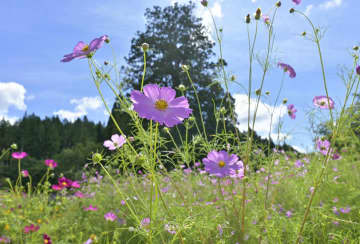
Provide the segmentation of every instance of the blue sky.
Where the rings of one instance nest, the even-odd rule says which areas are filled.
[[[0,21],[1,51],[0,68],[0,118],[4,117],[12,121],[22,117],[25,112],[34,113],[43,117],[57,114],[63,118],[73,119],[79,116],[87,115],[90,120],[106,122],[107,117],[104,113],[104,106],[99,102],[95,87],[90,77],[86,60],[77,60],[65,64],[59,62],[63,55],[69,53],[79,40],[89,42],[94,38],[105,34],[109,35],[119,64],[125,63],[122,58],[128,54],[130,47],[130,40],[134,37],[137,30],[145,30],[144,10],[155,5],[166,6],[177,2],[172,0],[146,0],[126,1],[110,0],[98,1],[90,0],[85,2],[65,0],[55,5],[53,1],[43,0],[32,1],[18,0],[2,2]],[[313,111],[312,100],[314,96],[324,94],[319,61],[314,43],[306,40],[299,35],[304,31],[310,32],[310,28],[299,15],[289,15],[288,9],[295,6],[291,0],[284,0],[275,24],[276,40],[274,61],[281,61],[291,64],[298,74],[295,79],[286,78],[281,98],[286,98],[295,105],[298,111],[296,120],[290,120],[283,109],[277,112],[284,124],[282,133],[290,135],[287,142],[298,147],[311,150],[312,146],[307,113]],[[307,11],[314,23],[327,30],[322,42],[330,95],[334,98],[338,109],[344,97],[345,88],[337,74],[341,65],[351,66],[350,48],[358,42],[359,31],[356,25],[360,1],[354,0],[304,0],[296,8],[302,11]],[[217,22],[223,29],[223,38],[224,58],[228,61],[227,73],[235,75],[240,83],[247,85],[248,59],[246,26],[243,19],[247,13],[254,13],[258,6],[266,13],[274,5],[275,1],[267,0],[209,0],[209,7],[213,12]],[[282,72],[274,66],[265,82],[265,90],[271,91],[271,96],[264,99],[260,111],[258,125],[255,129],[264,136],[268,133],[269,115],[266,108],[273,102],[281,80]],[[231,86],[231,91],[237,99],[237,110],[242,125],[247,118],[243,112],[246,107],[244,91],[237,86]],[[260,32],[255,52],[262,55],[264,51],[266,38],[265,25],[260,25]],[[209,26],[209,35],[212,35],[209,17],[197,0],[196,16],[204,18],[204,24]],[[97,60],[112,59],[111,49],[105,46],[96,55]],[[110,91],[104,90],[106,98],[111,107],[114,99]],[[255,69],[255,89],[259,79],[259,69]],[[326,120],[327,114],[323,113],[316,116]]]

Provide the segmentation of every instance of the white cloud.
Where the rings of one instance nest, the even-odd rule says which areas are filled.
[[[301,153],[307,153],[307,150],[306,150],[302,147],[294,145],[291,146],[296,150]]]
[[[331,0],[326,2],[322,4],[320,4],[321,9],[322,8],[327,9],[338,7],[342,5],[342,0]]]
[[[304,11],[305,15],[309,16],[311,12],[311,10],[312,10],[314,6],[311,4],[307,6],[305,12]]]
[[[17,119],[16,117],[9,117],[8,115],[9,107],[13,106],[14,107],[19,110],[26,110],[26,106],[24,102],[25,101],[25,97],[26,89],[22,85],[15,82],[0,82],[0,119],[10,120],[10,123],[14,123]]]
[[[88,114],[88,110],[95,110],[101,107],[101,101],[99,97],[84,97],[80,99],[74,99],[70,100],[70,104],[75,104],[77,105],[74,110],[75,111],[64,110],[60,110],[56,112],[52,113],[55,115],[58,115],[60,118],[69,120],[70,121],[74,121],[78,118],[84,116]]]
[[[260,101],[258,106],[257,115],[255,123],[255,131],[262,137],[268,137],[270,126],[271,114],[274,110],[273,118],[271,136],[275,142],[277,139],[276,126],[278,123],[280,118],[281,118],[286,114],[287,110],[285,105],[280,105],[275,107]],[[244,94],[234,94],[233,96],[235,99],[235,111],[238,117],[238,121],[239,123],[238,128],[242,131],[246,131],[248,127],[248,96]],[[256,98],[251,98],[250,103],[251,105],[250,107],[251,121],[256,107]],[[289,139],[290,137],[280,132],[280,141],[285,138]],[[252,123],[250,123],[251,128]]]

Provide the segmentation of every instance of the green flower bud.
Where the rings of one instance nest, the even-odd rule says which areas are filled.
[[[259,20],[261,17],[261,9],[259,8],[256,10],[255,17],[254,16],[255,20]]]
[[[248,14],[245,19],[245,23],[249,24],[251,21],[251,19],[250,14]]]
[[[178,87],[179,90],[183,92],[187,89],[183,84],[180,84]]]
[[[108,43],[106,44],[110,43],[110,39],[108,37],[105,39],[105,43]]]
[[[188,72],[189,70],[189,66],[187,65],[183,65],[185,64],[181,65],[181,67],[184,72]]]
[[[257,96],[260,96],[261,94],[261,90],[259,89],[258,88],[255,92]]]
[[[104,65],[108,65],[110,63],[108,61],[104,61]]]
[[[230,78],[230,81],[235,81],[236,80],[236,76],[234,75],[233,74]]]
[[[359,46],[354,46],[353,49],[354,51],[358,51],[359,50]]]
[[[270,92],[268,91],[265,92],[266,95],[270,95]]]
[[[99,153],[94,153],[92,156],[92,161],[95,163],[100,163],[102,160],[103,159],[101,154]]]
[[[290,13],[294,13],[295,11],[294,7],[293,9],[292,7],[289,11]]]
[[[149,44],[147,43],[143,43],[141,47],[144,52],[147,52],[149,49]]]
[[[307,33],[305,31],[300,35],[305,36],[306,36]]]
[[[276,7],[281,7],[281,1],[279,1],[276,3]]]
[[[289,101],[285,98],[286,99],[283,99],[282,103],[285,104]]]
[[[208,5],[208,1],[206,0],[202,0],[201,3],[204,7],[207,7]]]
[[[110,78],[109,74],[105,74],[104,77],[106,79],[110,80]]]
[[[11,146],[11,149],[16,150],[18,149],[18,147],[16,143],[12,143],[14,144],[11,144],[10,148]]]
[[[226,111],[225,107],[221,107],[219,111],[221,112],[219,113],[225,114],[226,112]]]

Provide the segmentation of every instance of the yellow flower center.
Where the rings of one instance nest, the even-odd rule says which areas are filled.
[[[220,168],[224,167],[226,165],[224,161],[219,161],[219,163],[218,164]]]
[[[325,101],[321,101],[320,104],[322,106],[324,106],[326,104]]]
[[[155,108],[161,111],[163,111],[167,109],[168,105],[166,101],[161,99],[161,100],[156,101],[155,104]]]
[[[82,51],[85,52],[89,50],[89,46],[87,44],[83,47]]]
[[[66,182],[62,182],[62,185],[66,186],[68,184]]]
[[[48,240],[45,239],[44,242],[46,244],[50,243],[48,241]]]

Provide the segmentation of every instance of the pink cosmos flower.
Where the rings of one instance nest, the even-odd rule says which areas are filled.
[[[105,214],[104,217],[107,221],[111,221],[112,222],[116,220],[117,218],[117,217],[113,212],[109,212]]]
[[[29,172],[26,170],[22,170],[21,173],[23,177],[28,177],[29,176]]]
[[[360,66],[359,64],[356,68],[356,72],[359,76],[360,74]]]
[[[0,243],[10,243],[10,239],[4,236],[1,236],[0,239]]]
[[[292,66],[289,65],[284,63],[278,62],[278,66],[284,70],[284,72],[287,72],[288,73],[290,78],[294,78],[296,77],[296,73]]]
[[[332,156],[332,160],[340,160],[341,159],[341,155],[337,153],[333,153],[335,154],[332,154],[331,158]]]
[[[262,16],[265,24],[270,24],[270,17],[268,15],[264,15]]]
[[[12,155],[13,158],[16,159],[22,159],[26,157],[27,156],[29,155],[25,152],[13,152]]]
[[[60,61],[63,62],[67,62],[71,61],[76,58],[83,58],[87,57],[92,53],[99,49],[108,38],[108,36],[106,35],[104,35],[91,41],[91,43],[89,45],[81,41],[78,42],[74,48],[72,53],[64,55],[64,58]]]
[[[239,161],[238,157],[234,154],[230,155],[225,151],[222,151],[218,152],[214,150],[210,152],[209,152],[206,158],[203,159],[203,163],[205,167],[205,171],[206,171],[211,175],[216,176],[221,178],[233,174],[242,169],[242,165]]]
[[[71,187],[74,188],[80,188],[80,185],[78,181],[74,181],[71,183]]]
[[[46,159],[45,161],[45,165],[52,169],[55,169],[53,168],[57,167],[57,162],[53,161],[55,160],[50,159]]]
[[[297,111],[297,109],[295,109],[294,104],[289,104],[287,107],[288,111],[288,115],[292,118],[290,119],[294,119],[296,118],[296,114],[295,114]]]
[[[327,96],[315,96],[313,99],[313,104],[317,107],[321,108],[322,109],[333,109],[334,107],[334,101],[329,97],[328,99]]]
[[[131,92],[131,99],[134,104],[134,110],[138,113],[139,117],[144,118],[155,121],[162,125],[164,124],[168,127],[172,127],[177,124],[181,123],[184,119],[189,117],[192,111],[189,107],[188,100],[183,96],[175,98],[176,94],[175,90],[169,87],[160,87],[156,84],[148,84],[143,87],[144,93],[139,91],[135,90]]]
[[[316,143],[317,144],[317,148],[323,155],[327,155],[328,152],[330,148],[330,142],[328,140],[324,139],[318,139]]]
[[[74,196],[78,197],[79,198],[83,198],[86,196],[80,191],[76,191],[78,192],[75,192]]]
[[[292,212],[291,211],[287,211],[286,214],[286,215],[289,219],[292,215]]]
[[[118,148],[122,147],[122,146],[126,141],[125,136],[121,135],[120,136],[117,134],[115,134],[111,136],[111,140],[106,140],[103,145],[109,149],[110,150],[114,150]]]
[[[144,218],[141,222],[141,226],[143,227],[147,227],[150,223],[150,218]]]
[[[83,209],[86,211],[96,211],[99,209],[97,207],[90,204],[89,207]]]
[[[340,208],[340,211],[343,213],[349,213],[351,209],[348,207],[344,208]]]
[[[301,0],[291,0],[297,5],[299,5],[301,2]]]
[[[31,232],[35,232],[39,230],[40,227],[38,226],[34,226],[34,224],[29,225],[31,226],[25,226],[24,229],[24,233],[26,234]]]

